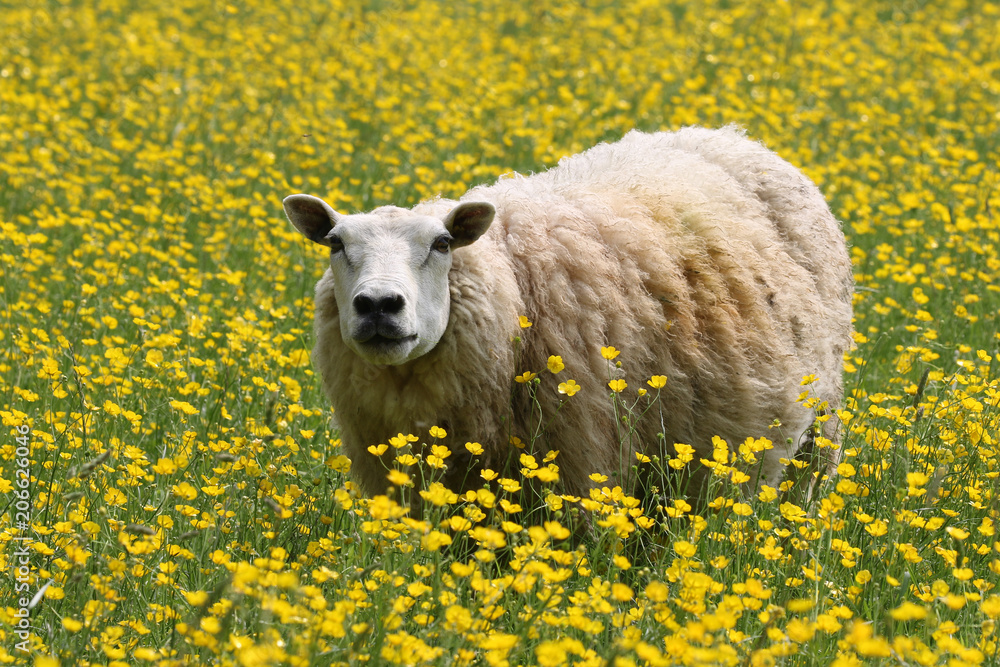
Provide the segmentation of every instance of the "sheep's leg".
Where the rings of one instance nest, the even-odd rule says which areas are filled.
[[[791,464],[788,468],[787,480],[793,483],[786,495],[787,500],[801,506],[808,505],[816,496],[817,491],[824,478],[832,478],[835,474],[841,458],[841,449],[839,445],[838,420],[835,415],[829,415],[829,419],[821,424],[815,422],[798,437],[800,445],[794,459],[799,465]],[[819,447],[816,438],[820,435],[834,443],[835,447]]]

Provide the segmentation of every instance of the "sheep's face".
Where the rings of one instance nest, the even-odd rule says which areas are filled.
[[[400,365],[422,356],[436,346],[446,329],[450,313],[449,280],[453,249],[472,243],[484,233],[492,222],[495,211],[490,203],[468,202],[459,204],[443,219],[417,215],[405,209],[386,207],[367,214],[341,215],[317,197],[299,194],[284,199],[284,209],[292,224],[308,238],[330,248],[330,261],[343,341],[354,352],[371,363],[383,365]]]

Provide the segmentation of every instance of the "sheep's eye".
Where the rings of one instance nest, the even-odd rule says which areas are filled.
[[[452,237],[448,235],[443,235],[435,240],[432,249],[442,253],[447,253],[450,249],[452,240]]]
[[[331,249],[331,253],[336,253],[344,249],[343,242],[338,236],[330,234],[325,239],[325,243]]]

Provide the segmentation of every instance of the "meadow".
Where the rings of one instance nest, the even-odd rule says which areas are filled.
[[[293,6],[273,1],[19,0],[0,13],[0,665],[544,665],[999,665],[1000,554],[1000,3],[974,0],[659,1],[325,0]],[[717,474],[704,508],[666,493],[650,508],[607,480],[579,504],[559,494],[557,462],[519,458],[520,474],[464,497],[430,486],[421,520],[406,516],[407,480],[435,472],[433,457],[403,457],[392,477],[400,494],[366,500],[352,486],[332,416],[310,365],[312,292],[326,258],[282,217],[280,200],[292,192],[316,193],[344,212],[461,193],[510,171],[529,173],[635,127],[647,130],[739,124],[817,181],[845,228],[855,269],[856,348],[846,354],[843,462],[807,501],[768,487],[751,493],[730,480],[725,450],[703,463],[676,447],[634,466],[712,466]],[[639,410],[656,401],[656,380],[627,376],[627,387],[608,390],[608,410]],[[463,447],[439,430],[386,445]],[[542,505],[522,499],[524,476],[542,484]],[[580,537],[581,504],[592,524]]]

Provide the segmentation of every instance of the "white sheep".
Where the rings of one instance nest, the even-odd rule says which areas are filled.
[[[800,171],[736,129],[687,128],[674,133],[630,133],[617,143],[601,144],[539,175],[510,177],[470,190],[459,202],[433,199],[410,210],[386,205],[366,214],[341,215],[316,196],[297,194],[283,200],[288,218],[306,237],[330,248],[330,266],[317,285],[313,360],[320,373],[357,480],[368,494],[385,493],[391,446],[381,461],[367,450],[401,432],[426,436],[432,424],[444,428],[453,453],[445,481],[455,490],[477,484],[481,467],[502,470],[512,451],[511,437],[534,442],[535,455],[558,449],[560,477],[569,493],[586,494],[592,473],[615,475],[635,464],[635,452],[673,454],[673,443],[685,443],[711,459],[713,436],[722,436],[734,449],[748,437],[767,437],[775,444],[756,466],[744,465],[755,483],[778,484],[787,459],[811,443],[816,410],[798,399],[806,388],[833,411],[842,401],[842,355],[851,342],[853,280],[844,237],[819,190]],[[653,374],[668,377],[656,408],[636,424],[630,438],[610,407],[609,373],[622,372],[631,384],[622,395],[629,401]],[[524,371],[538,372],[537,405],[513,379]],[[620,372],[601,355],[602,345],[620,348]],[[557,392],[556,384],[571,378],[582,388],[572,398]],[[560,355],[566,368],[556,376],[545,370],[549,355]],[[462,455],[466,441],[483,443],[481,456]],[[835,418],[822,428],[826,437],[837,442]],[[839,458],[833,447],[825,451],[828,464]],[[809,374],[819,379],[805,388],[800,381]],[[521,330],[519,315],[534,323]]]

